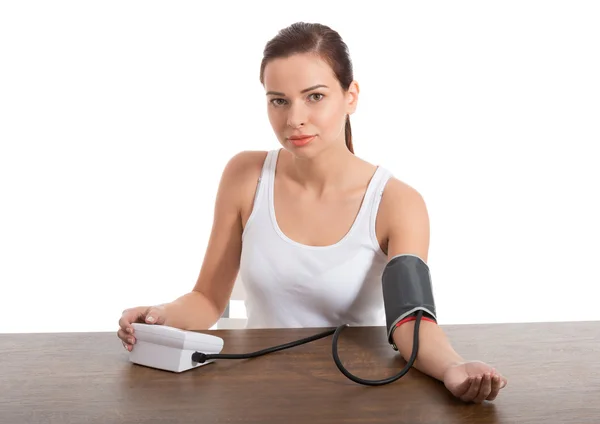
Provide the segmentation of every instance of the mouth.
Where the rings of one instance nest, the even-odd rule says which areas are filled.
[[[301,136],[292,136],[287,139],[293,144],[293,145],[298,147],[300,146],[304,146],[311,142],[316,136],[317,135],[303,135]]]

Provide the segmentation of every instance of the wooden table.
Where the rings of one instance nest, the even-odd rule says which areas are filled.
[[[156,370],[131,363],[115,333],[0,334],[0,422],[9,424],[32,423],[279,423],[437,423],[553,423],[600,423],[600,322],[563,323],[443,326],[456,349],[466,358],[487,361],[507,376],[509,383],[496,400],[482,404],[465,404],[451,396],[443,384],[413,369],[403,378],[386,386],[370,387],[359,385],[346,378],[336,367],[331,356],[331,337],[250,360],[223,360],[179,374]],[[397,373],[406,363],[386,344],[384,327],[351,328],[342,333],[339,346],[342,361],[351,372],[363,378],[378,379]],[[206,331],[225,338],[224,353],[246,353],[320,333],[323,329],[268,330],[222,330]]]

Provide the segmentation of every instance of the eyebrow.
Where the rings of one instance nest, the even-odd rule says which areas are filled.
[[[318,88],[327,88],[329,87],[323,84],[318,84],[313,86],[312,86],[301,91],[301,93],[305,93],[306,92],[311,91]],[[265,94],[268,95],[274,95],[285,96],[285,94],[281,92],[269,91]]]

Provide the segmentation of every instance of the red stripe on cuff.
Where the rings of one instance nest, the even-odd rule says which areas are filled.
[[[416,320],[416,316],[410,316],[400,321],[396,324],[396,327],[398,327],[407,322]],[[431,322],[436,323],[436,321],[430,318],[426,317],[423,316],[421,319],[423,321],[427,321]]]

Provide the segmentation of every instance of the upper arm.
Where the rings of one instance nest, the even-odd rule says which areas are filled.
[[[260,160],[260,152],[250,152],[246,151],[237,154],[229,160],[224,169],[220,180],[215,200],[213,220],[211,232],[198,278],[193,290],[203,293],[221,313],[227,306],[239,269],[242,244],[242,227],[241,210],[244,199],[249,195],[245,191],[248,187],[255,186],[255,182],[249,185],[249,175],[257,166],[256,160]]]
[[[416,189],[392,177],[386,186],[381,206],[384,212],[387,237],[387,253],[388,259],[401,254],[411,254],[419,257],[427,263],[429,253],[430,235],[430,224],[428,210],[423,197]]]

